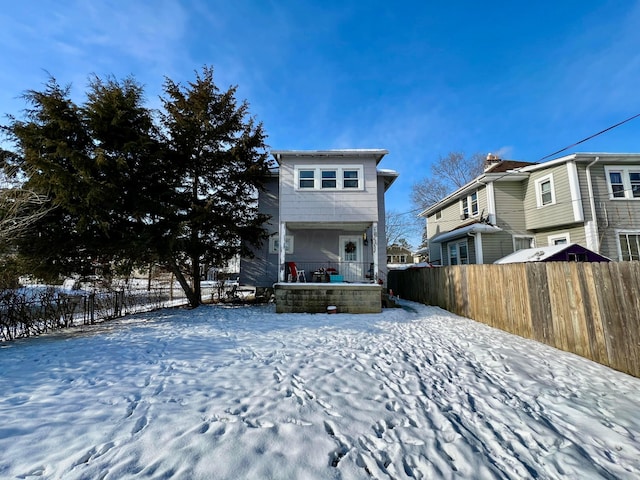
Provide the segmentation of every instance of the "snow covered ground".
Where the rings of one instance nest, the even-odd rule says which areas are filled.
[[[640,380],[578,357],[495,330],[437,309],[403,301],[404,309],[392,309],[376,315],[275,314],[273,306],[230,307],[207,306],[192,310],[166,310],[0,345],[0,478],[105,479],[138,478],[177,479],[403,479],[410,478],[547,479],[640,478]]]

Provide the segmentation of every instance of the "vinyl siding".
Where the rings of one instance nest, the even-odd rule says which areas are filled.
[[[571,224],[576,222],[574,215],[569,182],[569,178],[566,164],[562,164],[557,166],[538,171],[532,172],[530,177],[525,183],[525,188],[524,207],[526,226],[527,230],[534,230]],[[553,181],[553,189],[555,196],[555,204],[538,207],[537,203],[536,188],[536,181],[551,174]]]
[[[490,264],[514,251],[512,234],[506,231],[489,234],[482,235],[483,251],[483,259],[485,264]]]
[[[596,215],[598,223],[598,231],[600,239],[600,249],[599,253],[614,260],[619,260],[618,235],[618,230],[635,231],[640,231],[640,200],[630,199],[610,199],[608,190],[605,166],[614,166],[618,165],[629,168],[629,163],[618,164],[614,161],[605,161],[595,164],[591,169],[591,174],[596,210]]]
[[[537,231],[535,234],[535,246],[549,246],[549,236],[553,236],[569,234],[569,243],[577,243],[584,246],[586,243],[585,227],[581,224],[562,228],[548,229]]]
[[[494,182],[494,193],[496,209],[496,225],[505,230],[512,233],[521,235],[526,234],[526,225],[523,202],[524,198],[524,182],[520,181],[516,182],[510,182],[503,181],[499,182]]]
[[[268,251],[270,242],[266,240],[260,248],[253,248],[254,258],[242,258],[240,266],[240,283],[250,285],[261,287],[269,287],[278,280],[278,270],[277,259],[274,261]],[[259,212],[272,216],[271,219],[263,227],[271,234],[277,235],[278,227],[278,177],[270,177],[266,180],[264,192],[260,192],[258,203]]]
[[[363,165],[364,189],[355,191],[337,190],[319,190],[313,191],[295,190],[295,168],[302,166],[312,166],[323,165],[340,166],[345,164],[345,160],[341,158],[296,158],[284,160],[280,166],[281,220],[285,222],[357,222],[378,221],[378,183],[375,160],[352,159],[347,162],[348,165]]]

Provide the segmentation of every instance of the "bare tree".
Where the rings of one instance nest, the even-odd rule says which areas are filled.
[[[415,236],[415,234],[419,233],[422,226],[422,221],[416,222],[415,216],[413,212],[401,213],[394,210],[387,210],[385,213],[385,231],[387,246],[388,247],[394,244],[398,244],[406,247],[410,249],[412,248],[407,239],[409,237]]]
[[[42,217],[52,209],[48,198],[32,191],[19,188],[4,188],[0,187],[0,243],[5,244],[10,240],[22,235],[28,228],[32,224]]]
[[[431,174],[412,185],[411,200],[417,210],[423,210],[431,206],[450,193],[461,187],[481,174],[484,167],[484,156],[478,153],[468,157],[462,152],[450,152],[447,156],[441,157],[435,163],[431,165]]]

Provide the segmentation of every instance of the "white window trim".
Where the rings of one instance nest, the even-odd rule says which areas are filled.
[[[541,208],[549,206],[556,204],[555,189],[554,185],[553,174],[550,174],[535,180],[535,187],[537,208]],[[551,202],[547,204],[543,204],[542,197],[541,185],[549,180],[550,184]]]
[[[548,242],[548,246],[552,246],[555,245],[555,241],[557,240],[566,239],[566,243],[567,245],[571,244],[570,235],[568,232],[566,233],[551,235],[550,234],[547,238]]]
[[[466,265],[470,264],[470,260],[469,245],[466,240],[460,240],[462,241],[450,242],[447,246],[448,260],[448,264],[451,265],[451,254],[450,250],[451,246],[455,246],[458,263],[455,265]],[[466,257],[467,263],[461,263],[460,246],[465,245],[467,251],[467,255]]]
[[[640,230],[622,229],[615,229],[616,246],[617,246],[618,253],[618,257],[619,261],[623,261],[622,256],[623,258],[622,251],[620,240],[620,235],[639,235],[640,237]]]
[[[269,254],[279,254],[279,243],[277,235],[272,235],[269,239]],[[294,254],[294,237],[291,235],[285,235],[285,254]]]
[[[529,243],[530,247],[528,248],[534,248],[535,246],[535,237],[530,235],[513,235],[512,238],[513,243],[513,247],[514,253],[516,250],[516,239],[526,239],[530,240]]]
[[[363,165],[294,165],[294,183],[296,191],[318,192],[321,191],[364,191],[364,169]],[[300,180],[299,173],[301,170],[305,171],[314,170],[314,188],[300,188]],[[322,171],[336,171],[336,188],[322,188]],[[354,170],[358,172],[358,187],[344,187],[344,171],[352,171]]]
[[[474,190],[476,191],[471,192],[466,196],[461,198],[459,203],[460,207],[460,218],[463,219],[471,218],[479,216],[480,209],[479,206],[479,197],[478,190]],[[476,211],[474,214],[472,211],[472,197],[474,193],[476,196]],[[468,207],[469,213],[467,214],[464,213],[465,202]]]
[[[605,166],[605,174],[609,199],[617,201],[624,200],[632,200],[636,201],[640,200],[640,197],[633,197],[630,178],[630,173],[640,173],[640,166],[633,165],[635,166]],[[624,191],[624,197],[614,197],[610,177],[610,172],[619,172],[621,173]]]

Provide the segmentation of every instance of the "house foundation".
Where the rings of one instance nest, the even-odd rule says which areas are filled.
[[[379,284],[351,283],[276,283],[274,286],[276,313],[327,313],[327,307],[335,306],[337,313],[380,313],[382,309],[382,288]]]

